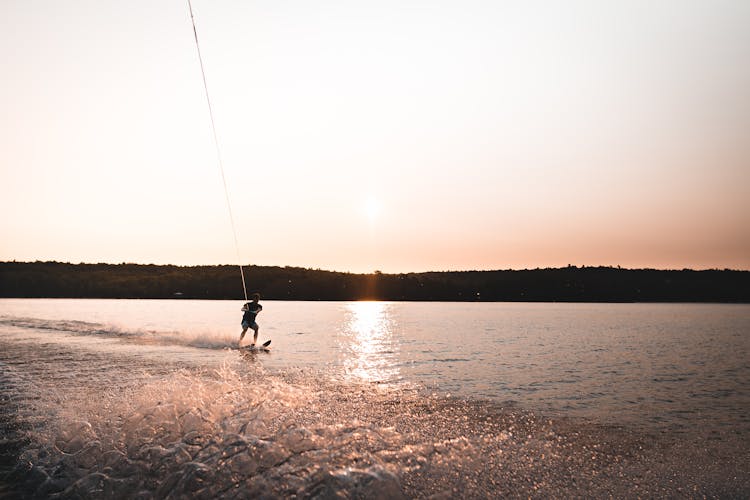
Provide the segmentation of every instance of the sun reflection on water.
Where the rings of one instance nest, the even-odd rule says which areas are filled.
[[[390,313],[391,305],[386,302],[376,302],[364,301],[347,304],[348,321],[346,327],[346,331],[349,343],[348,347],[349,355],[345,363],[345,367],[349,375],[362,380],[372,382],[395,382],[399,376],[399,369],[394,364],[399,347],[393,342],[393,324]]]

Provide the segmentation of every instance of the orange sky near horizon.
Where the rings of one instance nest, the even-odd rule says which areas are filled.
[[[240,248],[235,249],[186,1],[72,2],[6,0],[0,7],[3,85],[0,120],[0,260],[179,264],[244,264],[294,266],[353,272],[396,272],[610,265],[631,268],[750,268],[750,1],[617,2],[402,1],[192,1]]]

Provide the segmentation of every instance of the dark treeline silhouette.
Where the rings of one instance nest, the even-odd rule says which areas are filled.
[[[309,300],[360,300],[364,299],[426,301],[659,302],[750,302],[750,271],[722,270],[680,270],[624,269],[608,267],[577,267],[519,270],[436,272],[397,274],[356,274],[291,267],[246,266],[248,292],[260,291],[264,299]],[[242,284],[238,266],[189,266],[122,264],[75,264],[52,262],[0,262],[0,297],[91,298],[154,298],[243,299]]]

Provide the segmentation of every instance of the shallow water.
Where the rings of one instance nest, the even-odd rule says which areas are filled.
[[[747,497],[750,493],[748,431],[748,342],[750,307],[742,305],[660,305],[263,302],[260,340],[273,339],[271,354],[231,351],[239,335],[240,303],[217,301],[1,300],[0,305],[0,417],[3,493],[31,496],[136,497],[427,497],[672,496]]]

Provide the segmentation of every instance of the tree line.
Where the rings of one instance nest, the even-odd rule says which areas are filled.
[[[524,270],[460,271],[389,274],[379,272],[360,274],[291,267],[263,266],[245,266],[244,270],[248,293],[258,291],[264,299],[281,300],[503,301],[552,302],[750,302],[750,271],[728,270],[688,270],[625,269],[610,267],[568,267]],[[75,264],[56,262],[0,262],[0,297],[50,298],[243,299],[243,290],[238,266],[223,265],[207,266],[146,265],[140,264]]]

